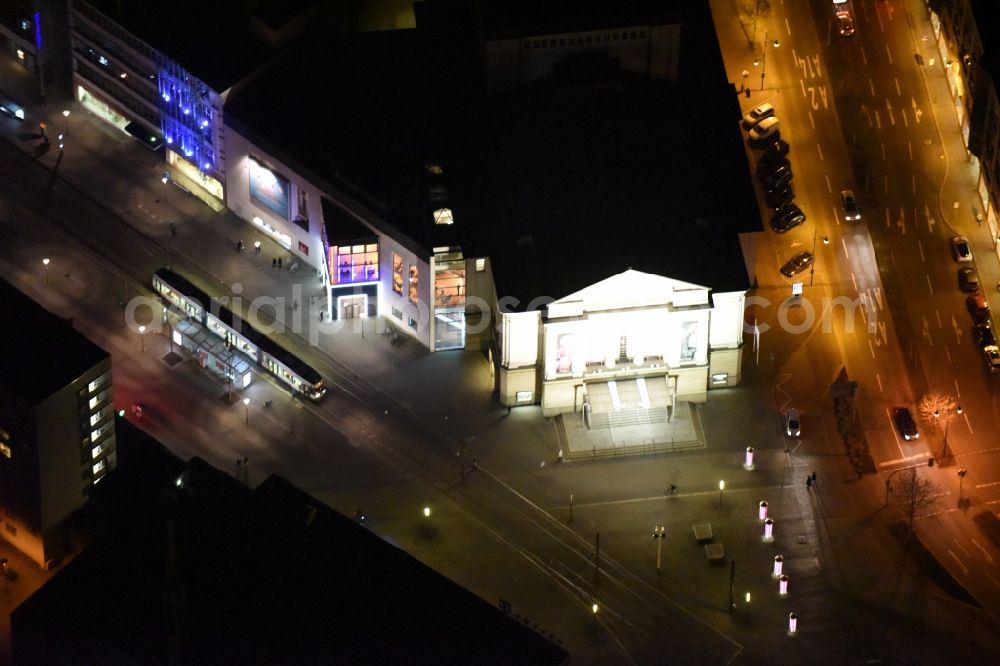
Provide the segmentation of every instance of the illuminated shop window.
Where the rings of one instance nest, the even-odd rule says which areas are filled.
[[[333,274],[333,284],[339,284],[374,281],[379,279],[379,262],[378,247],[376,243],[345,246],[334,246],[333,252],[336,269]]]
[[[103,451],[103,446],[99,445],[97,446],[92,448],[92,459],[94,459],[98,458]]]
[[[106,465],[106,461],[102,460],[97,462],[97,463],[93,465],[92,470],[93,474],[96,475],[100,473],[105,469]]]
[[[485,269],[485,258],[476,258],[475,269],[478,272],[483,272]]]

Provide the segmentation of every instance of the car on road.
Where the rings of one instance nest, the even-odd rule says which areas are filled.
[[[919,434],[916,423],[908,407],[898,407],[893,410],[893,419],[898,431],[905,441],[909,441],[919,439]]]
[[[802,272],[808,268],[814,263],[815,259],[814,255],[807,251],[803,251],[793,257],[789,260],[780,268],[780,272],[786,277],[790,278]]]
[[[854,19],[850,11],[845,9],[843,9],[836,12],[835,15],[839,33],[843,36],[852,36],[855,32],[855,24]]]
[[[750,129],[748,136],[751,142],[758,143],[765,141],[765,140],[779,137],[779,120],[774,116],[770,116],[762,120]]]
[[[806,221],[806,217],[802,210],[793,203],[775,213],[770,220],[770,226],[777,234],[786,233],[792,229],[802,224]]]
[[[763,177],[772,173],[781,167],[786,167],[791,170],[791,163],[787,158],[778,156],[772,157],[765,153],[757,163],[756,172],[759,177]]]
[[[990,310],[986,296],[981,292],[975,292],[967,297],[966,302],[967,308],[975,323],[989,322],[991,319]]]
[[[741,123],[744,129],[749,130],[759,123],[763,119],[774,116],[775,112],[773,105],[769,103],[765,103],[758,106],[753,109],[745,115]]]
[[[963,236],[956,236],[951,239],[951,247],[954,260],[960,263],[967,263],[973,261],[971,246],[967,238]]]
[[[840,195],[845,221],[854,221],[861,220],[861,214],[860,207],[852,191],[850,189],[841,191]]]
[[[972,267],[962,267],[958,271],[959,288],[965,292],[974,292],[979,290],[979,279],[977,271]]]
[[[982,349],[986,368],[991,374],[995,374],[1000,373],[1000,348],[996,345],[990,345],[992,346],[987,346]]]
[[[761,181],[766,191],[778,189],[788,185],[792,179],[793,175],[790,166],[782,165],[761,178]]]
[[[799,437],[801,433],[799,414],[796,408],[789,408],[785,413],[784,418],[785,434],[790,437]]]
[[[997,346],[997,340],[990,324],[991,323],[979,323],[974,326],[973,332],[977,343],[980,348],[983,349],[990,346]]]
[[[779,138],[766,146],[764,156],[782,157],[788,155],[790,148],[789,143]]]
[[[774,210],[778,210],[786,206],[792,202],[794,198],[794,191],[791,185],[786,184],[780,188],[769,190],[765,193],[765,202],[768,207]]]

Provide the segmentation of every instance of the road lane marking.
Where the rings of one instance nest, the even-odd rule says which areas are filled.
[[[962,457],[978,455],[983,455],[1000,452],[1000,447],[992,447],[994,448],[983,449],[976,451],[961,453],[956,455],[956,457]]]
[[[963,546],[958,542],[957,537],[953,537],[953,540],[956,545],[965,555],[967,557],[971,559],[971,553]]]
[[[915,174],[911,174],[911,190],[913,195],[916,196],[916,189]]]
[[[876,378],[877,382],[880,392],[884,392],[883,386],[881,381],[880,376],[877,372],[876,374]]]
[[[944,348],[945,350],[946,356],[950,364],[952,361],[952,359],[950,355],[950,351],[947,345],[946,343]]]
[[[803,99],[804,98],[806,97],[806,91],[804,83],[804,79],[800,79],[800,85]]]
[[[810,122],[812,129],[816,128],[813,116],[811,112],[811,110],[808,114]]]
[[[969,571],[968,569],[955,554],[954,552],[949,549],[947,551],[955,560],[958,565],[962,570],[963,574],[968,575]]]
[[[887,194],[889,193],[888,186],[888,182],[887,175],[885,175],[884,178],[884,193]]]
[[[875,91],[873,81],[870,77],[868,80],[869,83],[870,93],[872,97],[875,97]]]
[[[976,484],[974,487],[978,489],[983,488],[991,487],[1000,485],[1000,481],[996,481],[996,482],[985,483],[981,484]]]
[[[956,397],[960,399],[961,398],[961,394],[957,378],[954,381],[956,392]]]
[[[929,274],[925,274],[926,281],[931,295],[935,294],[933,289],[930,281]]]
[[[885,146],[884,142],[880,142],[880,149],[882,157],[882,160],[885,161],[886,159],[886,155]]]
[[[886,226],[887,228],[891,225],[890,218],[890,214],[888,208],[885,209],[886,222]]]
[[[985,571],[986,574],[997,587],[1000,588],[1000,584],[992,575],[989,571]]]
[[[853,286],[855,291],[857,292],[858,290],[856,279],[854,272],[851,272],[851,277]]]
[[[923,113],[917,104],[915,98],[911,97],[911,107],[912,107],[916,123],[919,124],[921,120]]]
[[[903,453],[903,457],[893,460],[885,461],[877,465],[883,470],[891,466],[909,462],[919,459],[926,459],[927,455],[924,453],[913,454],[915,455],[906,456]],[[889,410],[886,408],[887,416]],[[891,420],[890,416],[890,425],[892,425]],[[894,428],[893,431],[895,433]]]
[[[876,17],[877,17],[880,30],[880,32],[884,32],[884,27],[881,16],[880,12],[878,10],[878,6],[876,3],[875,9]]]
[[[866,53],[864,47],[861,47],[860,51],[863,63],[867,66],[868,64]]]
[[[939,311],[935,308],[935,315],[939,328],[943,328],[943,324],[940,315]]]
[[[890,49],[888,44],[885,45],[885,46],[889,63],[890,65],[893,64],[893,61]]]
[[[786,32],[789,37],[791,35],[791,31],[787,16],[785,19]]]
[[[840,225],[840,213],[835,205],[833,207],[832,205],[833,214],[832,219],[834,219],[838,228]]]
[[[925,257],[924,252],[922,247],[922,243],[918,238],[918,246],[922,263],[925,263]]]
[[[892,416],[888,407],[886,407],[885,410],[891,431],[898,448],[900,452],[901,458],[894,461],[890,461],[880,464],[880,468],[895,462],[903,462],[914,459],[913,457],[907,458],[905,453],[902,448],[899,438],[896,432],[895,425],[893,421]]]
[[[869,338],[868,341],[869,346],[872,357],[874,360],[875,356],[874,349],[871,338]]]
[[[898,77],[894,77],[894,80],[897,91],[897,94],[901,96],[901,90],[899,82]]]
[[[817,148],[819,155],[821,161],[824,161],[824,156],[823,154],[821,145],[817,143]]]
[[[913,158],[913,153],[912,144],[909,140],[907,143],[908,147],[909,158],[912,162]]]
[[[833,192],[831,183],[828,175],[825,175],[826,182],[828,189],[828,193],[832,194]],[[839,214],[838,216],[834,216],[839,218]]]
[[[909,126],[907,114],[905,109],[904,108],[901,112],[902,118],[903,118],[904,126],[908,128]]]
[[[896,123],[891,103],[887,98],[886,100],[886,108],[888,116],[893,127]]]
[[[845,253],[845,256],[848,261],[850,260],[850,256],[846,245],[846,241],[844,237],[841,238],[842,241],[842,245]]]
[[[967,412],[963,412],[963,415],[967,426],[969,430],[970,434],[974,434],[969,417]]]
[[[970,538],[971,543],[979,549],[982,553],[987,562],[992,565],[995,565],[994,559],[974,538]]]

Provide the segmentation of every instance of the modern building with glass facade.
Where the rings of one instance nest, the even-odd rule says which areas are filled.
[[[0,297],[11,325],[0,327],[0,535],[42,566],[49,567],[67,552],[68,544],[62,527],[65,519],[86,503],[91,488],[117,465],[111,356],[74,330],[71,322],[55,316],[4,281],[0,280]]]

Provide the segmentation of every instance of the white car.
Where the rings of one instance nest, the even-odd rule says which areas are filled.
[[[749,130],[765,118],[774,116],[775,112],[773,105],[769,103],[765,103],[756,107],[744,116],[742,123],[743,128]]]
[[[801,433],[800,420],[798,411],[794,408],[789,408],[785,413],[784,424],[785,422],[785,432],[788,437],[799,437]]]
[[[757,123],[749,132],[749,139],[753,142],[759,142],[774,137],[778,136],[779,130],[779,123],[778,118],[774,116],[770,116]]]

